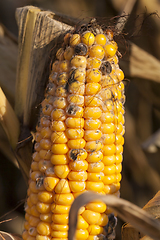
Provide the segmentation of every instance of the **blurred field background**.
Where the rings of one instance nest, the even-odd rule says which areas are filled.
[[[133,7],[121,38],[117,39],[120,46],[120,50],[122,54],[122,59],[120,59],[120,65],[125,74],[126,78],[130,80],[126,90],[126,128],[124,152],[124,156],[121,187],[121,197],[142,207],[153,197],[160,188],[160,109],[160,9],[160,1],[154,0],[137,0]],[[93,17],[103,17],[103,24],[107,24],[108,20],[122,13],[128,0],[30,0],[6,0],[0,2],[0,85],[5,93],[12,106],[14,106],[16,71],[18,48],[17,37],[18,39],[18,30],[15,18],[15,11],[17,7],[21,7],[27,5],[37,6],[45,10],[49,10],[65,14],[79,19],[83,19]],[[0,230],[22,234],[24,216],[23,207],[26,195],[27,187],[11,150],[4,132],[0,125],[0,222],[6,219],[14,219],[9,222],[0,224]],[[122,223],[119,219],[116,240],[120,240],[120,231]],[[134,43],[140,48],[134,48],[133,53],[128,46],[130,42]],[[152,15],[148,17],[152,13]]]

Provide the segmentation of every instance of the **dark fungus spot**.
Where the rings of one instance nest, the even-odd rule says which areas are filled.
[[[83,56],[87,54],[88,49],[86,45],[82,43],[78,43],[80,44],[76,45],[74,49],[75,53],[75,54]]]
[[[102,63],[100,69],[102,73],[102,75],[109,74],[112,72],[112,67],[110,63],[111,62],[106,61]]]

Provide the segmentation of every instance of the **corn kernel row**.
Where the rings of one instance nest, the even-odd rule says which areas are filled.
[[[112,32],[107,30],[105,34],[93,34],[91,30],[83,33],[67,33],[64,38],[64,42],[63,47],[58,50],[56,55],[57,59],[52,66],[52,71],[49,77],[49,81],[45,93],[45,98],[41,104],[42,108],[39,123],[36,128],[35,143],[29,183],[28,196],[25,208],[25,229],[22,236],[24,240],[54,240],[67,239],[68,235],[68,215],[70,207],[73,201],[77,196],[85,191],[94,191],[103,194],[114,194],[119,197],[119,192],[121,177],[121,165],[124,140],[123,136],[124,132],[124,112],[123,105],[125,100],[123,80],[124,76],[118,65],[118,59],[116,55],[117,49],[117,45],[112,38]],[[108,222],[108,216],[112,211],[102,202],[94,201],[79,209],[78,222],[76,233],[76,239],[93,240],[98,238],[97,236],[105,237],[105,232],[103,228]]]

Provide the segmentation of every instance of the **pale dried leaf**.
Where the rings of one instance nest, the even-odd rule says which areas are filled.
[[[151,153],[152,153],[157,151],[157,147],[160,147],[160,129],[158,130],[153,134],[144,142],[143,141],[142,147],[143,149]]]
[[[84,192],[86,193],[82,194],[75,199],[71,207],[69,214],[69,232],[68,239],[71,240],[75,239],[74,237],[76,229],[77,221],[77,217],[79,208],[92,201],[97,199],[103,202],[114,210],[122,220],[127,221],[128,221],[141,232],[148,235],[156,240],[160,240],[160,221],[156,220],[149,214],[145,211],[133,204],[125,200],[116,197],[112,195],[104,195],[98,194],[91,192]]]
[[[13,234],[1,231],[0,232],[0,240],[22,240],[21,236],[17,234]]]

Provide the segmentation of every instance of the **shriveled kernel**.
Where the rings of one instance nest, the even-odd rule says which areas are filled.
[[[77,118],[82,118],[83,117],[83,113],[84,111],[83,107],[78,106],[73,104],[71,104],[67,107],[66,112],[68,116],[71,116]]]
[[[50,161],[42,160],[40,160],[38,164],[39,171],[40,170],[43,174],[48,168],[52,167],[52,165]]]

